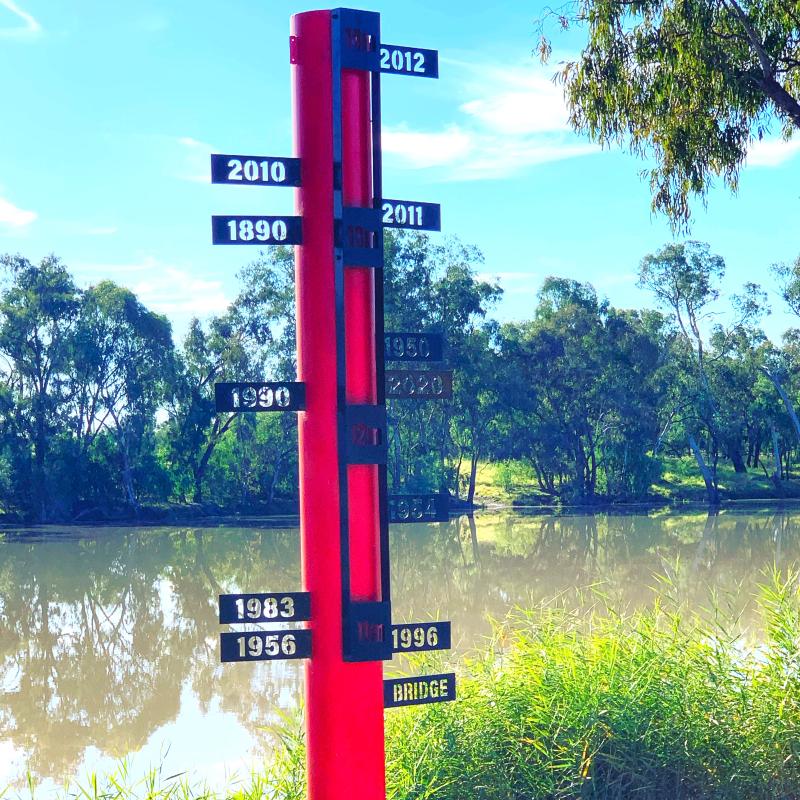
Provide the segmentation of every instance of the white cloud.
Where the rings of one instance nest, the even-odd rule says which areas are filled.
[[[25,24],[12,27],[0,27],[0,38],[31,38],[35,37],[42,32],[42,28],[39,22],[30,14],[22,9],[12,0],[0,0],[0,6],[5,8],[21,20]]]
[[[147,307],[171,317],[200,316],[223,313],[231,302],[224,294],[221,280],[206,280],[192,275],[184,269],[168,266],[159,266],[151,275],[138,281],[130,287]]]
[[[467,157],[472,149],[473,143],[471,134],[454,125],[443,131],[430,133],[409,130],[405,126],[398,128],[384,128],[381,138],[382,151],[398,156],[414,168],[422,168],[434,166],[442,166],[454,163]]]
[[[775,139],[764,139],[753,143],[749,150],[747,158],[747,165],[755,167],[777,167],[792,158],[800,152],[800,136],[791,140]]]
[[[86,235],[93,236],[107,236],[116,234],[119,229],[115,226],[99,226],[97,227],[93,227],[86,229]]]
[[[523,283],[538,282],[540,279],[538,274],[534,273],[514,271],[502,271],[498,272],[483,272],[476,275],[476,279],[485,282],[492,282],[499,281],[502,283]]]
[[[0,224],[5,224],[16,228],[20,228],[29,225],[38,218],[36,212],[20,209],[4,198],[0,197]],[[4,1],[0,0],[0,4]]]
[[[178,331],[184,330],[191,318],[224,313],[232,301],[226,297],[221,281],[204,279],[179,266],[166,264],[151,256],[147,256],[140,261],[128,263],[86,263],[75,265],[76,274],[89,285],[104,279],[110,279],[131,289],[147,308],[167,316]]]
[[[212,145],[189,136],[182,136],[175,140],[183,150],[183,169],[177,176],[180,180],[199,183],[210,183],[210,173],[209,158],[214,149]]]
[[[384,128],[383,150],[401,166],[413,169],[441,167],[444,180],[470,180],[507,177],[529,166],[600,152],[598,147],[575,136],[569,128],[567,110],[561,89],[553,83],[546,69],[530,63],[526,65],[490,65],[447,60],[451,67],[462,72],[460,86],[468,98],[458,106],[458,117],[437,131],[412,130],[408,125]]]

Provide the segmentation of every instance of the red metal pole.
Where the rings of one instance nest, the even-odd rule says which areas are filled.
[[[306,717],[308,800],[383,800],[385,793],[382,662],[344,663],[342,656],[342,609],[337,432],[337,374],[333,218],[334,207],[331,30],[331,11],[314,11],[292,17],[294,65],[292,72],[296,155],[302,159],[302,187],[297,191],[296,210],[303,218],[303,244],[296,250],[296,289],[298,345],[298,379],[306,384],[307,410],[299,414],[300,509],[303,585],[311,595],[313,643],[312,658],[306,662]],[[378,600],[380,583],[377,469],[373,465],[348,467],[350,522],[351,589],[354,599]],[[349,268],[345,275],[345,337],[347,353],[346,391],[348,402],[375,402],[373,271]],[[345,205],[371,205],[369,110],[369,82],[367,73],[345,71],[342,76],[343,193]]]

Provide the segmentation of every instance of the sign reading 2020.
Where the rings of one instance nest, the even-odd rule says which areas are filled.
[[[297,331],[297,376],[230,376],[215,386],[215,410],[231,421],[251,412],[296,412],[298,421],[302,592],[236,585],[219,597],[219,623],[235,627],[220,636],[222,662],[306,659],[306,732],[309,799],[321,800],[345,793],[349,800],[385,800],[384,708],[455,700],[455,675],[449,673],[384,680],[382,662],[400,654],[451,648],[451,627],[448,621],[396,622],[392,617],[388,532],[390,523],[428,524],[448,520],[448,493],[388,493],[389,420],[386,401],[449,400],[453,393],[453,372],[440,367],[447,347],[441,332],[384,329],[383,288],[384,229],[441,230],[441,206],[424,200],[384,198],[381,164],[381,75],[438,78],[438,51],[382,42],[379,14],[345,8],[295,14],[289,44],[294,102],[294,154],[288,155],[211,154],[211,183],[264,188],[264,213],[239,215],[231,208],[212,217],[212,243],[218,246],[295,247]],[[295,214],[269,214],[269,190],[282,187],[295,190]],[[386,369],[385,362],[412,362],[404,369]]]

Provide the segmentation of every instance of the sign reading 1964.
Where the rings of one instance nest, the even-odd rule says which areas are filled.
[[[266,185],[295,187],[300,186],[300,159],[266,156],[211,154],[211,181],[215,184],[250,185]]]
[[[239,633],[224,633],[220,634],[221,646],[221,662],[277,660],[309,658],[311,654],[311,631],[306,629],[276,632],[262,631]]]
[[[299,411],[305,409],[305,384],[298,382],[222,382],[215,384],[215,408],[217,412],[258,412],[281,411]]]
[[[425,522],[448,521],[449,517],[449,502],[447,493],[438,494],[388,494],[388,514],[390,523],[410,523]]]
[[[310,604],[310,594],[305,592],[287,593],[225,594],[219,596],[219,623],[230,624],[250,622],[275,622],[306,621],[311,619]]]
[[[302,243],[302,217],[296,216],[212,216],[212,244],[229,245],[295,245]]]

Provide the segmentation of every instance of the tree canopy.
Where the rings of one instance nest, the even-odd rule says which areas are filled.
[[[561,73],[573,128],[604,145],[625,144],[634,154],[655,160],[649,171],[653,209],[665,213],[676,227],[687,227],[692,195],[704,198],[714,178],[719,176],[730,189],[737,190],[739,173],[752,141],[760,139],[775,125],[787,139],[800,127],[800,4],[795,0],[576,0],[557,12],[549,11],[540,21],[539,53],[545,61],[553,50],[545,24],[555,16],[563,28],[586,26],[589,38],[578,58],[565,64]]]

